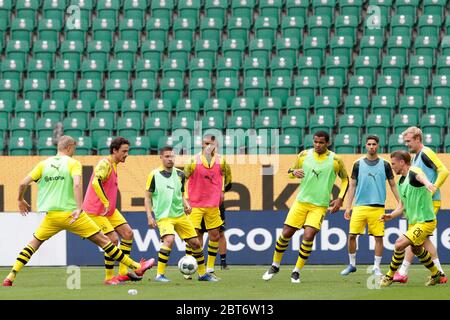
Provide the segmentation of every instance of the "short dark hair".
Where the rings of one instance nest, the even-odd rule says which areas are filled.
[[[123,137],[119,136],[112,140],[112,141],[109,148],[110,148],[110,154],[113,154],[114,150],[119,150],[122,145],[127,144],[125,145],[130,145],[130,141]]]
[[[173,151],[173,147],[171,146],[163,146],[165,147],[161,147],[159,151],[160,151],[160,155],[162,155],[164,152],[169,151]]]
[[[411,157],[409,153],[407,151],[403,150],[399,150],[392,152],[390,156],[391,158],[395,158],[396,159],[405,161],[406,164],[409,165],[411,164]]]
[[[366,138],[366,143],[370,140],[374,140],[378,143],[376,144],[379,144],[379,137],[376,135],[368,135]]]
[[[321,131],[318,131],[314,133],[314,137],[324,137],[326,142],[329,142],[330,141],[330,137],[328,133],[325,131],[319,130]]]

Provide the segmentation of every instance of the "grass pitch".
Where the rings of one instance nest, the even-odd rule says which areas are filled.
[[[226,271],[216,270],[217,275],[223,279],[219,282],[200,282],[196,280],[185,280],[175,267],[168,267],[166,275],[172,281],[168,283],[154,282],[156,269],[149,270],[142,281],[115,286],[103,286],[103,267],[82,267],[80,274],[80,289],[68,289],[67,283],[74,284],[73,273],[67,274],[67,267],[25,267],[18,276],[13,287],[0,287],[0,300],[38,299],[65,300],[95,300],[99,299],[110,300],[137,300],[141,299],[162,300],[280,300],[367,300],[390,299],[403,300],[426,299],[450,299],[450,284],[433,287],[425,287],[425,282],[429,274],[424,267],[417,265],[411,266],[408,284],[394,284],[387,288],[377,289],[375,277],[367,273],[367,266],[358,266],[357,272],[345,277],[338,273],[346,266],[306,266],[301,273],[301,284],[290,284],[291,266],[282,266],[280,273],[269,282],[263,281],[261,277],[267,268],[266,266],[232,266]],[[0,268],[1,279],[8,274],[10,268]],[[137,289],[137,295],[128,295],[128,289]],[[385,272],[389,266],[384,265],[381,270]],[[443,268],[449,273],[450,265]]]

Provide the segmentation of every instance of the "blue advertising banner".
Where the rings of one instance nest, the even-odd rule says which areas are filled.
[[[226,216],[226,235],[228,242],[227,263],[232,264],[247,264],[251,265],[270,264],[272,260],[273,252],[276,241],[281,232],[287,211],[227,211]],[[321,230],[316,237],[313,249],[308,264],[348,264],[347,241],[347,235],[349,222],[343,218],[343,211],[333,214],[329,214],[323,222]],[[124,214],[134,231],[134,237],[133,248],[131,256],[135,259],[156,257],[159,249],[159,232],[148,228],[146,215],[142,212]],[[103,254],[95,245],[72,234],[67,233],[67,265],[103,265]],[[432,239],[437,247],[441,263],[450,263],[450,210],[441,210],[438,216],[438,227]],[[386,224],[384,243],[383,263],[389,264],[395,241],[407,228],[407,222],[403,219],[396,219]],[[374,250],[374,239],[366,234],[359,237],[358,241],[357,262],[361,264],[373,264]],[[283,259],[282,264],[294,264],[297,260],[302,231],[300,229],[292,239]],[[184,254],[184,244],[177,236],[168,265],[175,265],[180,257]]]

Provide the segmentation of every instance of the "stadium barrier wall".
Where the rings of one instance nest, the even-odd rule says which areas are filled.
[[[18,213],[0,213],[0,266],[11,266],[16,259],[18,254],[33,237],[33,233],[39,225],[45,214],[30,213],[25,218]],[[33,256],[28,265],[31,266],[65,266],[67,263],[66,249],[67,247],[66,234],[64,230],[44,243],[38,251]]]
[[[233,181],[233,187],[231,191],[226,193],[225,202],[227,210],[241,210],[248,211],[261,210],[266,211],[287,210],[293,202],[298,191],[298,180],[288,178],[287,171],[294,163],[297,155],[248,155],[246,156],[226,156],[227,160],[231,166]],[[144,211],[144,201],[143,196],[147,177],[150,171],[160,165],[159,156],[129,156],[124,164],[119,165],[119,186],[120,194],[118,200],[118,206],[121,211],[127,212]],[[17,196],[18,184],[37,163],[46,157],[30,156],[18,156],[12,157],[0,156],[0,167],[7,169],[0,172],[0,212],[13,212],[17,210]],[[94,167],[101,157],[97,156],[77,156],[83,165],[83,178],[84,189],[85,191]],[[32,206],[32,210],[36,210],[37,185],[33,184],[24,197]],[[450,184],[447,180],[441,189],[443,197],[442,209],[450,209],[450,202],[447,197],[450,193]],[[342,155],[347,170],[350,175],[353,162],[363,155]],[[388,187],[387,208],[391,209],[395,208],[395,201]],[[450,167],[450,154],[440,154],[439,157],[449,169]],[[177,166],[182,167],[190,157],[184,156],[177,156],[176,161]],[[334,195],[338,195],[340,182],[337,178],[337,184],[333,190]],[[385,159],[389,159],[389,155],[382,155]]]
[[[287,211],[228,211],[226,215],[226,234],[228,241],[227,261],[231,264],[266,265],[271,263],[276,240],[281,233]],[[313,252],[307,264],[340,264],[344,265],[348,263],[347,242],[347,235],[349,222],[343,218],[343,210],[333,214],[328,214],[315,241]],[[148,228],[146,214],[142,212],[138,213],[126,213],[125,216],[134,230],[134,237],[132,257],[136,259],[143,257],[156,257],[159,249],[159,234],[156,230]],[[87,241],[68,233],[67,238],[67,264],[72,265],[103,265],[103,256],[97,248]],[[441,263],[450,263],[450,210],[441,210],[438,217],[438,230],[432,238],[437,246]],[[383,263],[388,264],[392,255],[395,241],[399,235],[406,231],[407,223],[405,219],[397,219],[386,223],[384,243]],[[357,262],[361,264],[372,264],[374,257],[374,238],[364,235],[359,237],[358,243]],[[283,259],[282,264],[295,264],[298,256],[301,230],[295,234]],[[176,241],[169,260],[169,265],[175,265],[184,253],[185,245],[177,236]]]

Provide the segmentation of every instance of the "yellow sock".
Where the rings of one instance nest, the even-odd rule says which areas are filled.
[[[214,269],[214,267],[216,256],[217,255],[219,242],[209,240],[208,245],[208,252],[207,267],[207,271],[213,271]]]
[[[170,256],[171,248],[170,248],[166,246],[161,246],[160,251],[159,249],[158,257],[157,274],[162,275],[166,274],[165,273],[165,269]]]
[[[11,271],[8,275],[7,277],[10,281],[14,281],[17,273],[26,265],[31,258],[31,257],[35,252],[36,251],[32,246],[28,244],[19,254],[13,266]]]
[[[186,255],[192,255],[192,248],[187,244],[186,243],[186,247],[185,251]]]
[[[124,264],[130,268],[134,270],[140,268],[140,264],[133,260],[127,256],[117,247],[111,242],[108,243],[108,244],[103,247],[102,248],[109,257],[116,261],[118,261]]]
[[[120,247],[119,247],[126,256],[129,257],[131,252],[132,247],[133,239],[129,240],[121,239]],[[122,263],[120,263],[119,266],[119,275],[125,275],[128,273],[128,269],[126,265]]]
[[[198,273],[200,277],[206,273],[205,261],[203,252],[202,248],[198,248],[200,249],[190,249],[192,250],[192,254],[195,258],[197,262],[198,266]]]
[[[302,240],[302,242],[299,251],[299,256],[296,263],[296,269],[297,269],[301,270],[304,266],[311,253],[312,249],[313,241]]]
[[[422,264],[427,268],[429,269],[432,274],[432,276],[435,276],[438,272],[439,271],[437,267],[434,263],[431,257],[431,255],[426,249],[422,247],[422,249],[421,253],[417,255],[417,256]]]
[[[289,244],[290,238],[286,238],[281,235],[277,241],[274,252],[273,261],[275,263],[279,265],[281,262],[283,256]]]
[[[105,271],[105,280],[108,280],[114,277],[114,270],[115,260],[111,258],[105,253],[104,257]]]
[[[395,273],[398,269],[402,263],[404,259],[405,254],[405,250],[401,251],[394,250],[389,269],[386,276],[393,277]]]

